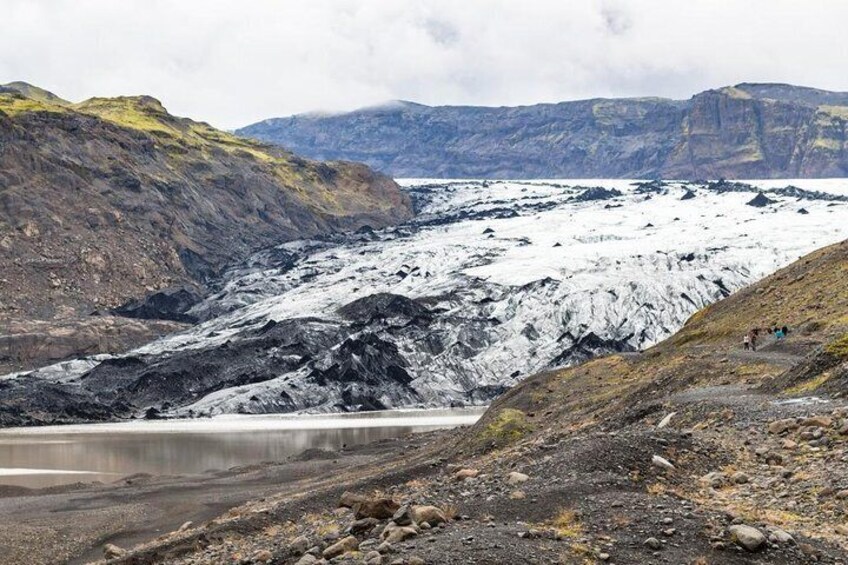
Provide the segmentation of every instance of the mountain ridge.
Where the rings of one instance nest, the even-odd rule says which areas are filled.
[[[601,98],[510,107],[435,106],[399,101],[348,112],[326,115],[302,114],[281,118],[272,118],[235,130],[241,134],[281,145],[315,158],[345,158],[357,160],[397,177],[482,178],[669,178],[675,179],[840,177],[848,174],[845,125],[848,115],[848,94],[778,83],[743,83],[702,92],[685,101],[657,97]]]

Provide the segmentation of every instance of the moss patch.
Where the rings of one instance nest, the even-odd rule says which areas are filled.
[[[844,334],[844,335],[829,343],[825,347],[825,352],[840,358],[848,358],[848,334]]]
[[[830,372],[826,372],[813,378],[798,384],[784,391],[784,394],[789,395],[800,395],[809,393],[817,389],[830,379],[831,375]]]
[[[533,431],[533,427],[527,420],[526,414],[521,410],[510,408],[506,408],[499,411],[497,415],[484,429],[481,435],[481,439],[493,442],[499,446],[507,445],[516,442],[528,434]]]

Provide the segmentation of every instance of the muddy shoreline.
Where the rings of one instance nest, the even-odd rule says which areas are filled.
[[[405,436],[335,451],[310,450],[282,461],[193,475],[171,476],[135,475],[110,484],[98,483],[80,484],[40,489],[27,489],[20,487],[0,487],[0,550],[4,563],[52,564],[59,563],[79,564],[102,558],[104,543],[130,547],[178,529],[189,521],[198,526],[242,504],[267,497],[307,492],[310,483],[323,477],[342,477],[376,473],[381,461],[395,461],[411,450],[416,450],[454,434],[456,430],[412,433]]]

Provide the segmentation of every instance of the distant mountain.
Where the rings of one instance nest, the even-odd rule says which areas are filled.
[[[237,130],[242,135],[272,142],[312,158],[358,160],[395,177],[488,178],[757,178],[842,177],[848,175],[848,149],[846,145],[848,114],[848,94],[789,85],[746,83],[703,92],[685,101],[656,98],[598,99],[517,107],[427,106],[403,101],[341,114],[306,114],[268,120]]]
[[[105,310],[172,285],[199,285],[224,267],[260,249],[296,238],[388,225],[411,216],[410,200],[391,179],[355,163],[322,163],[306,160],[280,149],[214,129],[207,124],[170,115],[157,99],[146,96],[90,99],[75,105],[27,83],[12,83],[0,88],[0,327],[9,328],[8,320],[63,320]],[[0,364],[20,353],[22,345],[0,331]],[[30,351],[50,349],[42,342],[43,330],[22,340]],[[103,349],[95,335],[93,351]]]

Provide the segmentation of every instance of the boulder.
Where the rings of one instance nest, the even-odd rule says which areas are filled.
[[[339,503],[339,507],[353,508],[357,505],[365,501],[367,497],[362,495],[356,494],[349,491],[346,491],[341,495]]]
[[[764,535],[757,529],[753,527],[745,525],[734,525],[729,528],[729,532],[733,541],[738,545],[751,552],[755,552],[759,550],[764,546],[766,539]]]
[[[791,430],[795,430],[799,427],[795,419],[787,419],[777,420],[772,422],[768,425],[768,429],[769,433],[774,434],[781,434]]]
[[[356,519],[371,518],[375,518],[379,520],[392,518],[395,512],[399,509],[400,505],[392,499],[387,497],[376,497],[367,499],[359,503],[354,507],[354,511]]]
[[[356,535],[364,534],[369,532],[375,528],[379,523],[378,519],[372,518],[363,518],[352,523],[349,529],[351,534]]]
[[[420,506],[413,506],[410,511],[411,516],[413,521],[417,524],[427,523],[431,526],[435,526],[447,522],[447,517],[441,509],[435,506],[429,505],[424,505]]]
[[[403,527],[399,526],[387,526],[384,530],[381,536],[384,541],[393,544],[401,542],[412,537],[416,537],[418,533],[416,529],[410,526]]]
[[[342,539],[328,547],[322,552],[323,557],[329,560],[349,552],[354,551],[359,548],[359,542],[355,536],[349,536]]]
[[[310,554],[304,554],[294,565],[313,565],[317,563],[318,559],[314,556]]]

